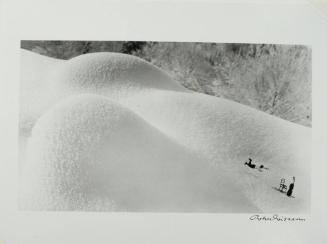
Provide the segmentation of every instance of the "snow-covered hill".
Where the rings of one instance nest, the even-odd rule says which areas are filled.
[[[307,212],[310,207],[310,188],[311,130],[307,128],[282,120],[234,102],[189,91],[182,87],[161,70],[138,58],[127,55],[111,53],[86,54],[67,61],[51,59],[22,49],[22,58],[20,132],[20,159],[22,186],[20,194],[20,205],[22,209],[46,210],[107,210],[130,211],[196,211],[219,212]],[[289,184],[292,176],[296,177],[294,193],[295,198],[290,198],[275,189],[283,177]],[[247,167],[243,164],[250,156],[255,163],[264,165],[270,169],[261,171]]]

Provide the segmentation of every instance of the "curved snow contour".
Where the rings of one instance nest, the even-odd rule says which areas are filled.
[[[98,53],[91,53],[78,56],[67,61],[63,67],[57,72],[56,83],[60,88],[66,88],[81,91],[95,91],[100,93],[109,92],[116,93],[119,91],[125,93],[131,90],[134,92],[137,89],[152,89],[154,88],[163,90],[188,91],[180,85],[164,72],[155,66],[137,57],[130,55],[118,53],[102,52]]]
[[[277,118],[234,102],[197,93],[193,93],[183,88],[157,68],[146,62],[134,57],[127,55],[108,53],[100,53],[83,55],[68,61],[60,61],[23,51],[22,64],[22,73],[21,126],[28,134],[37,119],[56,103],[69,96],[86,93],[100,94],[127,107],[138,115],[138,119],[145,119],[147,126],[152,125],[159,134],[169,136],[168,144],[173,140],[175,146],[183,146],[186,151],[196,154],[200,165],[207,167],[210,163],[215,166],[216,177],[234,186],[235,192],[244,192],[251,201],[262,211],[302,212],[309,209],[310,201],[311,130]],[[272,188],[278,185],[281,178],[290,179],[296,175],[295,192],[295,199],[290,200]],[[263,163],[270,171],[260,173],[245,167],[244,162],[248,157],[252,157],[257,164]],[[245,209],[234,202],[226,200],[231,203],[232,211]],[[228,207],[220,207],[225,211]],[[24,147],[19,147],[22,152]]]
[[[204,157],[241,186],[258,207],[264,211],[284,211],[292,212],[308,210],[310,206],[310,176],[311,154],[311,129],[286,121],[237,103],[223,99],[197,93],[179,93],[168,91],[153,91],[153,92],[131,97],[122,103],[127,106],[161,131],[173,138],[179,143]],[[283,199],[278,199],[284,196],[271,188],[278,186],[281,178],[292,179],[293,175],[299,179],[296,183],[297,200],[290,203]],[[264,164],[270,170],[258,175],[244,166],[244,163],[251,156],[256,164]]]
[[[50,58],[36,54],[22,49],[21,54],[21,100],[20,128],[28,134],[36,120],[49,108],[62,99],[74,94],[86,93],[107,94],[113,99],[118,99],[123,98],[138,91],[142,91],[150,89],[155,89],[181,91],[189,92],[173,80],[164,72],[155,66],[141,59],[134,56],[124,54],[104,52],[105,53],[92,53],[79,56],[66,61]]]
[[[58,100],[51,90],[51,78],[59,67],[64,61],[47,57],[22,49],[21,50],[21,62],[20,75],[21,79],[20,84],[20,122],[19,120],[20,133],[28,135],[36,120],[45,110],[45,109]]]
[[[27,156],[22,187],[21,208],[31,210],[94,210],[155,211],[191,211],[248,212],[259,211],[256,207],[229,178],[210,168],[208,164],[155,129],[131,111],[115,103],[104,97],[96,95],[80,95],[64,101],[50,110],[39,119],[34,128],[28,143]]]

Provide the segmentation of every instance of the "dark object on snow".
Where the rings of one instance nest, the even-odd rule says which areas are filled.
[[[293,181],[290,185],[288,190],[286,194],[288,194],[286,195],[290,197],[292,195],[294,187],[295,179],[294,175],[293,177]]]
[[[260,167],[255,166],[257,165],[252,163],[252,159],[250,158],[249,157],[249,162],[247,162],[243,163],[253,169],[258,168],[259,172],[260,171],[263,169],[267,169],[268,170],[268,168],[267,168],[263,165],[258,166]]]
[[[285,180],[286,179],[282,178],[280,184],[279,191],[284,192],[284,189],[286,191],[287,190],[287,186],[285,184]]]
[[[250,159],[249,157],[249,162],[247,162],[243,163],[251,168],[255,168],[256,166],[256,165],[251,163],[252,161],[251,157]]]
[[[247,165],[251,168],[255,168],[257,166],[254,164],[247,164],[246,162],[246,166]]]
[[[264,166],[265,165],[260,165],[259,170],[260,171],[263,169],[269,170],[270,169]]]

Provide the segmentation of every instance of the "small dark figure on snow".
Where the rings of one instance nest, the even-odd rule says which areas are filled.
[[[259,171],[262,171],[262,169],[267,169],[268,170],[268,168],[267,168],[263,165],[258,166],[260,167],[255,166],[257,165],[252,163],[252,159],[250,158],[249,157],[249,162],[247,162],[243,163],[253,169],[257,168]]]
[[[256,166],[256,165],[251,163],[252,161],[251,157],[250,159],[249,157],[249,162],[247,162],[243,163],[251,168],[255,168]]]
[[[292,194],[294,188],[295,178],[293,175],[293,181],[289,186],[287,193],[286,193],[288,197],[289,195],[289,198]]]

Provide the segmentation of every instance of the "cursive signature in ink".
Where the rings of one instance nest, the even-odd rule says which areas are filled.
[[[276,214],[269,216],[257,214],[253,215],[248,218],[253,221],[269,221],[286,222],[286,221],[293,222],[302,222],[306,221],[306,219],[301,217],[293,217],[281,216],[277,214]]]

